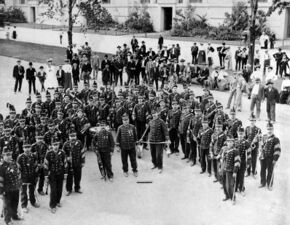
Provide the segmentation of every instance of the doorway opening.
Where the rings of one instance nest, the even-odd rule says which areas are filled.
[[[36,12],[35,7],[31,7],[30,11],[31,9],[31,22],[34,23],[36,22]]]
[[[167,30],[171,30],[172,28],[173,12],[173,8],[171,7],[165,7],[163,8],[164,14],[164,28],[165,32]]]

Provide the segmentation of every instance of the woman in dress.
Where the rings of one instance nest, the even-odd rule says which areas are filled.
[[[200,48],[198,54],[198,64],[201,65],[207,64],[206,63],[206,53],[205,48],[203,44],[204,43],[200,43]]]
[[[55,68],[52,64],[52,60],[51,57],[48,61],[47,65],[46,66],[45,72],[46,72],[47,77],[46,81],[48,89],[52,89],[57,88],[58,84],[57,78],[56,77]]]

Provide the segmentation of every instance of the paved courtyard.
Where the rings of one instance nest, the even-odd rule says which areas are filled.
[[[164,171],[161,175],[150,169],[151,165],[149,152],[146,152],[144,158],[138,160],[139,178],[134,178],[132,172],[127,179],[122,174],[120,153],[115,151],[112,162],[115,178],[113,183],[104,183],[100,178],[96,158],[93,152],[88,152],[86,159],[86,164],[83,171],[82,185],[83,195],[74,194],[69,197],[63,196],[63,207],[59,209],[56,214],[50,214],[47,196],[38,196],[42,208],[36,209],[29,206],[30,212],[24,215],[25,220],[16,224],[31,225],[77,225],[81,224],[88,225],[246,225],[281,225],[290,224],[289,211],[290,206],[289,201],[290,197],[289,192],[290,183],[289,178],[290,170],[289,166],[290,154],[288,150],[290,143],[289,135],[290,131],[290,107],[286,105],[277,105],[277,122],[275,126],[275,132],[281,141],[282,154],[275,172],[274,190],[270,192],[266,189],[258,189],[259,183],[259,175],[257,179],[251,177],[245,179],[246,191],[246,197],[237,194],[237,204],[233,207],[230,202],[222,202],[224,195],[220,185],[212,182],[214,178],[199,174],[200,170],[199,165],[192,167],[180,159],[182,155],[168,158],[164,154]],[[27,83],[24,79],[22,93],[13,94],[14,81],[12,77],[12,70],[16,59],[0,56],[0,112],[5,114],[9,111],[6,107],[7,102],[14,104],[18,113],[24,108],[28,90]],[[249,100],[244,96],[243,101],[243,112],[236,114],[243,121],[244,125],[248,125],[249,109]],[[214,97],[225,105],[229,93],[213,91]],[[265,102],[262,107],[261,121],[256,123],[265,132],[266,122]],[[202,93],[201,88],[194,85],[193,89],[197,95]],[[136,181],[152,181],[152,184],[137,184]],[[33,102],[36,96],[32,96]],[[26,66],[28,62],[23,62]],[[34,65],[38,67],[39,63]],[[2,208],[2,201],[0,207]]]

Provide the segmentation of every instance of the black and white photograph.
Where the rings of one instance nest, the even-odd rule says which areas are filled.
[[[287,149],[290,144],[290,0],[0,0],[0,225],[255,225],[290,225],[290,153]]]

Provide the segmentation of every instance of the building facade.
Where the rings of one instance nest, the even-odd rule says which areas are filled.
[[[211,25],[218,25],[223,23],[225,16],[225,12],[231,12],[233,5],[240,1],[248,3],[248,0],[102,0],[102,4],[111,14],[115,20],[121,23],[125,21],[133,10],[137,7],[146,7],[151,17],[155,31],[161,31],[170,30],[172,26],[173,20],[176,14],[176,10],[185,10],[189,3],[196,8],[196,13],[199,15],[205,15]],[[45,6],[39,4],[39,0],[5,0],[7,7],[11,5],[22,8],[27,18],[28,22],[44,23],[49,24],[59,24],[64,25],[67,23],[66,18],[57,18],[43,21],[43,17],[40,17],[40,14],[45,11]],[[268,18],[268,25],[276,34],[277,38],[282,39],[290,38],[290,8],[286,8],[279,16],[277,12],[272,14],[270,18]],[[259,0],[259,9],[267,11],[267,10],[271,4],[272,0]],[[80,23],[82,23],[84,19],[80,19]]]

